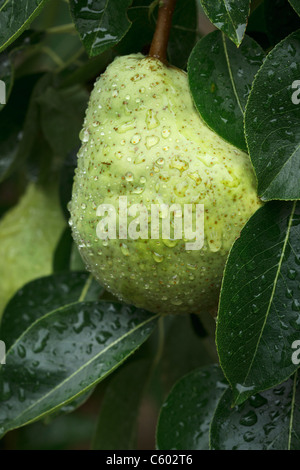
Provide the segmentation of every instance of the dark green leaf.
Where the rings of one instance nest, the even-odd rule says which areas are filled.
[[[48,86],[51,86],[53,78],[50,74],[40,76],[35,85],[26,108],[24,111],[26,115],[22,128],[21,138],[18,146],[16,150],[16,154],[15,159],[18,164],[23,164],[32,154],[38,166],[41,162],[41,167],[45,161],[49,165],[49,146],[42,149],[39,144],[39,153],[36,152],[36,145],[44,141],[44,137],[40,131],[40,121],[38,99],[44,92]],[[21,87],[24,80],[20,80],[20,85]]]
[[[74,148],[78,148],[80,144],[79,135],[80,130],[81,130],[88,99],[88,94],[83,88],[75,86],[75,87],[59,90],[50,87],[43,92],[38,99],[41,110],[41,123],[44,134],[54,154],[64,157]]]
[[[36,320],[15,342],[7,352],[5,365],[0,367],[0,434],[4,434],[10,430],[30,423],[54,412],[88,391],[120,365],[128,357],[149,337],[155,327],[158,315],[152,315],[145,311],[117,303],[104,302],[78,302],[54,310]]]
[[[13,0],[0,0],[0,52],[2,51],[19,36],[40,12],[47,0],[25,0],[17,2]]]
[[[117,54],[123,55],[140,52],[144,53],[148,53],[155,29],[155,19],[154,12],[150,12],[150,7],[153,2],[152,0],[134,0],[128,10],[128,17],[132,25],[131,27],[123,39],[117,44],[116,48]]]
[[[209,426],[213,416],[214,411],[221,396],[228,387],[220,368],[215,365],[211,365],[193,372],[183,378],[175,385],[162,408],[158,424],[157,433],[157,445],[158,449],[163,450],[175,449],[176,450],[207,450],[209,447]]]
[[[231,392],[229,388],[221,398],[217,408],[211,425],[210,436],[211,446],[212,450],[300,450],[300,383],[296,373],[294,378],[289,380],[273,389],[251,397],[243,404],[233,409],[230,407],[231,403]]]
[[[171,29],[168,47],[168,51],[169,63],[182,69],[186,68],[188,58],[195,44],[197,36],[197,6],[195,0],[177,0],[172,22],[172,27]]]
[[[189,59],[188,70],[190,88],[197,108],[206,124],[228,142],[245,151],[247,150],[244,134],[244,126],[243,121],[244,111],[253,79],[264,59],[264,53],[260,46],[251,38],[246,37],[239,49],[233,44],[219,31],[215,31],[206,36],[197,43]]]
[[[292,362],[292,343],[300,338],[300,281],[300,204],[288,202],[272,202],[259,209],[242,230],[240,238],[235,242],[228,259],[224,276],[219,308],[216,339],[221,365],[225,374],[233,388],[235,404],[239,404],[246,400],[249,396],[277,385],[294,373],[298,366]]]
[[[298,14],[299,16],[300,14],[300,0],[289,0],[290,3],[294,9]]]
[[[61,415],[45,426],[44,422],[37,422],[18,430],[14,435],[15,441],[15,447],[19,450],[56,450],[75,449],[87,448],[95,426],[94,417],[93,415],[81,413]]]
[[[286,200],[300,199],[300,180],[299,176],[300,166],[300,104],[299,93],[300,83],[299,79],[300,73],[300,31],[297,31],[281,42],[270,52],[255,79],[248,101],[245,116],[245,132],[251,159],[255,169],[258,181],[258,192],[263,200],[281,199]]]
[[[22,131],[29,102],[33,87],[37,79],[37,76],[28,76],[16,82],[12,91],[12,93],[8,103],[0,113],[0,181],[8,177],[16,168],[18,164],[22,161],[24,156],[23,152],[19,153],[20,145],[23,139],[23,133]]]
[[[100,54],[115,45],[122,39],[129,29],[131,24],[127,16],[127,10],[133,0],[70,0],[70,5],[75,24],[84,45],[87,51],[91,57]]]
[[[103,292],[103,288],[86,273],[73,273],[58,274],[44,277],[29,283],[16,293],[5,309],[1,325],[0,334],[1,338],[5,338],[5,342],[8,349],[14,343],[21,334],[37,320],[50,312],[78,302],[84,292],[84,299],[89,301],[94,300],[98,300]]]
[[[250,0],[200,0],[203,8],[209,18],[216,27],[221,30],[238,46],[240,45],[243,39],[245,32],[250,9]]]
[[[101,407],[96,430],[93,440],[92,448],[95,450],[131,450],[135,449],[136,442],[137,420],[139,414],[139,410],[145,389],[147,378],[149,374],[149,363],[146,361],[137,361],[125,366],[113,377],[106,390],[104,398]]]

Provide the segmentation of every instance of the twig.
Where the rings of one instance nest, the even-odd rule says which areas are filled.
[[[175,8],[176,0],[162,0],[162,3],[159,9],[157,23],[156,28],[150,50],[149,56],[159,59],[162,63],[167,63],[167,49],[168,43],[172,22],[172,18]]]

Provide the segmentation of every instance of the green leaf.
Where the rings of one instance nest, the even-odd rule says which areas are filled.
[[[127,10],[133,0],[70,0],[70,6],[72,15],[77,29],[80,35],[82,41],[87,51],[91,57],[100,54],[118,43],[125,35],[130,28],[131,24],[127,16]]]
[[[251,159],[255,169],[258,181],[258,194],[265,200],[281,199],[286,200],[300,199],[300,181],[299,177],[300,165],[300,110],[299,87],[300,65],[300,29],[282,41],[270,52],[255,79],[247,104],[245,116],[245,132]]]
[[[119,55],[124,55],[133,53],[144,52],[149,49],[155,29],[155,23],[156,19],[153,12],[150,13],[150,8],[153,3],[153,0],[134,0],[128,10],[128,17],[132,25],[129,30],[123,38],[117,45],[115,49]]]
[[[299,285],[300,273],[300,204],[288,202],[272,202],[259,209],[242,230],[240,238],[236,241],[230,253],[225,270],[218,314],[216,338],[221,367],[233,388],[234,403],[239,404],[246,400],[249,396],[275,386],[285,380],[294,373],[298,366],[292,362],[293,341],[300,339],[300,305],[299,301],[300,289]]]
[[[177,67],[182,69],[186,68],[187,60],[196,41],[197,37],[197,5],[195,0],[177,0],[172,22],[172,26],[168,46],[168,52],[169,62]]]
[[[219,402],[211,425],[210,434],[211,450],[300,450],[300,383],[296,373],[293,378],[271,390],[252,396],[243,405],[237,406],[233,409],[230,407],[231,399],[231,393],[230,388],[225,392]]]
[[[0,434],[3,435],[10,430],[28,424],[56,411],[87,392],[114,370],[146,340],[155,328],[157,315],[152,315],[145,311],[118,303],[77,301],[77,302],[57,308],[40,317],[24,331],[7,351],[6,365],[0,367]]]
[[[34,147],[37,142],[39,137],[42,138],[40,131],[40,121],[38,99],[51,84],[53,78],[49,73],[41,76],[37,79],[27,104],[26,109],[24,109],[25,117],[23,119],[21,131],[19,131],[19,140],[17,148],[15,150],[15,164],[14,166],[23,164],[30,156]],[[40,148],[40,154],[38,157],[38,162],[44,160],[43,155]],[[46,151],[46,161],[50,160]],[[21,87],[24,80],[20,80],[20,87]],[[15,106],[11,113],[15,113]]]
[[[10,175],[16,168],[22,159],[24,155],[19,153],[20,144],[23,138],[23,133],[22,131],[27,110],[32,90],[37,78],[36,76],[29,76],[15,82],[9,101],[0,113],[0,181],[2,181]]]
[[[69,273],[57,274],[40,278],[29,283],[19,290],[6,307],[1,324],[0,336],[4,338],[7,348],[11,347],[18,337],[37,320],[50,312],[78,302],[84,293],[84,299],[88,301],[98,301],[104,289],[86,272],[74,273]]]
[[[167,450],[171,449],[180,450],[207,450],[209,447],[209,426],[213,416],[214,411],[221,396],[228,387],[221,370],[217,365],[211,365],[195,371],[184,377],[175,385],[162,408],[158,423],[157,434],[157,446],[159,450]]]
[[[45,422],[37,422],[18,430],[14,437],[14,446],[19,450],[53,450],[76,449],[87,448],[95,425],[94,416],[88,413],[71,413],[73,414],[62,415],[56,418],[49,424],[45,425]]]
[[[294,9],[298,14],[300,17],[300,0],[289,0],[289,2],[292,6]]]
[[[189,83],[195,104],[201,116],[208,126],[221,136],[224,140],[247,152],[244,134],[244,126],[243,122],[244,112],[253,79],[264,59],[264,53],[260,46],[251,38],[246,37],[242,45],[239,49],[233,44],[218,30],[207,35],[197,43],[189,59],[188,68]]]
[[[209,18],[216,27],[221,30],[238,46],[241,44],[244,36],[250,11],[250,0],[201,0],[202,7]]]
[[[52,87],[45,88],[37,99],[39,105],[40,111],[41,126],[45,137],[54,154],[64,157],[72,150],[80,145],[79,135],[82,125],[88,101],[88,94],[80,85],[65,89],[56,89]]]
[[[102,402],[96,430],[95,434],[93,438],[92,449],[97,450],[131,450],[135,449],[136,442],[137,422],[140,407],[149,373],[149,363],[146,361],[137,361],[123,367],[112,379],[107,388]]]
[[[25,193],[16,206],[6,212],[0,223],[0,276],[1,280],[0,289],[0,318],[3,309],[12,296],[19,289],[26,283],[34,279],[51,274],[53,253],[65,226],[65,222],[62,216],[59,204],[57,186],[42,187],[31,183],[26,189]]]
[[[13,66],[9,55],[1,54],[0,57],[0,111],[3,109],[9,98],[12,88],[13,84],[14,74]]]
[[[0,0],[0,52],[2,51],[20,35],[30,24],[33,20],[40,12],[47,0],[25,0],[17,2],[13,0]]]

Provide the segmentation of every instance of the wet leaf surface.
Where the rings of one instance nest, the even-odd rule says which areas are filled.
[[[258,181],[258,194],[265,200],[281,199],[286,200],[300,199],[300,181],[299,177],[300,165],[300,83],[299,79],[300,73],[300,30],[289,36],[281,42],[270,52],[255,79],[248,101],[245,116],[245,132],[251,159],[255,169]]]
[[[8,45],[16,39],[33,20],[39,13],[48,0],[25,0],[17,2],[13,0],[0,0],[0,52],[5,49]]]
[[[162,408],[158,424],[157,433],[157,446],[159,450],[169,449],[182,450],[207,450],[209,447],[209,426],[216,406],[221,396],[228,387],[227,383],[220,368],[215,365],[210,365],[197,370],[189,374],[180,380],[173,388]]]
[[[230,388],[225,392],[220,400],[211,425],[210,435],[211,449],[214,450],[300,450],[300,395],[299,380],[296,375],[292,378],[275,388],[251,397],[242,405],[232,408],[231,407],[232,394]]]
[[[253,39],[246,37],[239,49],[232,43],[218,30],[206,36],[197,43],[189,59],[188,70],[190,88],[197,108],[205,123],[224,139],[242,150],[247,151],[244,134],[244,112],[253,79],[265,57],[263,50]]]
[[[127,15],[127,10],[133,0],[70,0],[70,5],[75,24],[85,47],[91,57],[100,54],[109,48],[117,44],[122,39],[129,29],[131,25]]]
[[[250,0],[200,0],[203,8],[209,18],[216,27],[224,32],[237,46],[242,42],[246,29],[248,17],[250,10]]]
[[[299,366],[292,361],[292,343],[300,338],[300,288],[299,284],[300,274],[300,203],[282,202],[272,202],[259,209],[242,231],[240,238],[235,242],[228,259],[223,282],[218,317],[216,337],[218,351],[222,368],[233,388],[235,403],[240,404],[253,394],[270,388],[284,381],[296,371]]]
[[[0,367],[0,430],[2,435],[8,431],[39,419],[67,404],[87,392],[116,368],[146,340],[155,328],[157,316],[136,308],[112,302],[93,302],[81,301],[85,296],[81,294],[79,301],[53,310],[41,316],[24,331],[7,350],[6,364]],[[2,338],[7,340],[2,331]]]

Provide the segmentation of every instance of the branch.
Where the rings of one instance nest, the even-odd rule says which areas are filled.
[[[149,54],[149,56],[159,59],[162,63],[167,63],[167,49],[171,27],[172,22],[172,18],[175,8],[176,0],[162,0],[162,4],[159,9],[157,23]]]

